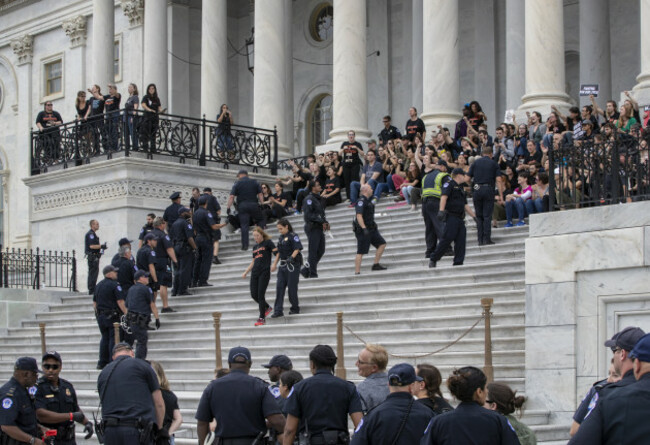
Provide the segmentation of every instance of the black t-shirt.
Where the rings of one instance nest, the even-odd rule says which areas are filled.
[[[406,123],[406,135],[410,139],[408,140],[413,141],[417,132],[422,136],[426,130],[424,123],[419,117],[414,120],[409,119]]]
[[[335,189],[339,189],[338,193],[332,196],[340,195],[341,181],[341,179],[337,176],[335,176],[335,177],[326,181],[324,186],[323,191],[328,194],[332,193]]]
[[[147,286],[140,283],[137,283],[129,289],[126,300],[126,304],[128,311],[140,314],[147,315],[151,314],[151,308],[150,303],[153,302],[153,293],[150,287]]]
[[[36,123],[40,123],[43,128],[44,132],[59,132],[58,127],[54,122],[62,122],[62,117],[58,112],[54,111],[50,113],[45,111],[41,111],[37,116]]]
[[[275,248],[275,244],[270,240],[263,240],[261,244],[256,244],[253,248],[252,255],[254,259],[254,265],[252,271],[256,273],[269,270],[271,265],[272,256],[272,252]]]
[[[299,190],[306,187],[308,181],[312,179],[312,175],[309,173],[301,170],[297,173],[294,174],[294,178],[300,176],[301,180],[297,182],[293,182],[293,191],[294,195],[297,194],[298,190]]]
[[[159,108],[160,106],[161,108],[161,102],[158,96],[154,97],[153,97],[148,94],[144,96],[141,102],[141,103],[147,105],[147,107],[157,113]],[[145,110],[145,113],[152,113],[150,112]]]
[[[165,410],[163,423],[163,427],[168,430],[173,420],[173,414],[175,410],[179,409],[178,401],[177,397],[173,392],[169,390],[161,389],[162,398],[165,406]]]
[[[118,92],[117,96],[105,95],[104,98],[104,109],[106,113],[108,113],[116,111],[120,109],[121,97],[121,96]]]
[[[288,192],[284,192],[280,193],[281,194],[276,193],[272,194],[276,201],[286,200],[286,202],[284,206],[286,208],[291,206],[292,202],[291,194]]]
[[[348,141],[342,142],[341,148],[343,151],[343,161],[344,165],[358,164],[362,164],[361,157],[360,159],[357,147],[362,155],[363,153],[363,149],[361,144],[356,141],[351,143]]]
[[[76,104],[75,107],[77,114],[80,118],[84,118],[88,110],[89,105],[88,101],[84,102],[83,108],[79,108]]]
[[[524,160],[524,164],[530,164],[528,163],[539,162],[541,165],[543,154],[541,150],[537,150],[531,155],[529,151],[526,151],[523,158]]]
[[[94,97],[90,97],[90,99],[88,99],[87,104],[90,108],[90,113],[89,117],[97,116],[103,114],[104,108],[104,99],[98,99]]]
[[[133,286],[134,282],[134,274],[138,269],[134,262],[124,257],[120,257],[117,262],[118,273],[117,280],[122,288],[123,297],[127,294],[128,290]]]

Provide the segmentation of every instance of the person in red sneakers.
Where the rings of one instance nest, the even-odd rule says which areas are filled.
[[[266,232],[259,227],[255,227],[253,231],[253,238],[256,243],[253,249],[253,259],[241,277],[244,278],[251,272],[250,285],[251,298],[259,304],[259,317],[254,326],[260,326],[265,324],[265,318],[272,310],[265,300],[265,293],[270,279],[270,275],[272,252],[275,248],[275,245]]]

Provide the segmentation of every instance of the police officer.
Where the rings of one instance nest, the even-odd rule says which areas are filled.
[[[285,420],[278,405],[262,380],[249,375],[252,362],[250,351],[246,348],[240,346],[232,348],[229,352],[228,359],[230,371],[227,375],[214,380],[207,386],[202,395],[196,412],[197,428],[199,443],[203,444],[209,432],[209,424],[214,418],[217,424],[215,434],[220,445],[250,445],[255,439],[263,437],[267,429],[266,422],[277,431],[283,431],[285,424]]]
[[[203,189],[203,193],[207,198],[208,200],[206,209],[212,214],[216,223],[219,224],[221,221],[220,215],[221,213],[221,208],[219,203],[216,197],[212,194],[212,190],[210,187],[206,187]],[[213,252],[212,263],[217,265],[221,263],[218,257],[219,249],[219,245],[221,238],[221,231],[222,230],[218,229],[213,231],[212,235],[213,241]]]
[[[9,445],[28,444],[42,445],[43,443],[39,438],[40,434],[35,411],[34,399],[28,389],[34,386],[37,380],[37,373],[43,373],[38,368],[36,359],[29,357],[21,357],[16,360],[12,378],[0,388],[0,399],[2,406],[0,410],[0,443]]]
[[[385,443],[404,445],[418,444],[434,412],[422,404],[416,402],[411,394],[415,391],[414,383],[422,381],[421,377],[416,376],[415,369],[410,364],[402,363],[394,366],[389,370],[388,375],[389,394],[384,402],[379,405],[360,421],[350,445],[380,444]]]
[[[207,210],[208,198],[205,194],[198,198],[199,209],[195,211],[192,218],[196,235],[195,241],[197,248],[197,254],[194,265],[193,280],[196,287],[213,286],[207,282],[209,276],[213,251],[212,245],[213,245],[212,237],[214,231],[224,227],[227,223],[218,224],[214,215]]]
[[[163,215],[163,219],[166,223],[167,227],[171,227],[176,220],[178,219],[179,215],[178,210],[182,208],[181,201],[181,196],[180,192],[173,192],[168,198],[173,202],[165,210]]]
[[[283,445],[292,445],[297,434],[302,438],[306,436],[306,443],[313,445],[345,444],[349,443],[349,438],[347,417],[348,413],[356,429],[362,417],[362,410],[360,398],[353,383],[338,378],[332,374],[337,361],[337,357],[331,347],[327,345],[317,345],[309,354],[310,369],[313,376],[294,385],[292,394],[287,398],[286,405],[287,418],[284,434]],[[329,403],[322,403],[325,399]]]
[[[99,222],[93,219],[89,223],[90,229],[85,236],[85,254],[87,258],[88,268],[88,278],[87,280],[88,294],[93,295],[99,272],[99,261],[105,249],[107,248],[106,243],[101,244],[96,232],[99,228]]]
[[[135,259],[132,253],[130,245],[122,245],[118,252],[119,256],[118,261],[113,265],[117,270],[117,280],[121,287],[124,295],[125,295],[134,283],[134,275],[138,268],[135,262]]]
[[[163,305],[162,313],[176,312],[169,306],[168,299],[168,288],[173,285],[171,269],[169,263],[170,259],[175,264],[177,264],[177,259],[174,251],[173,244],[169,235],[165,232],[166,224],[162,218],[159,217],[154,220],[154,230],[152,233],[157,237],[158,241],[154,249],[155,253],[155,264],[156,276]],[[153,296],[155,301],[156,295]]]
[[[98,376],[97,385],[102,411],[102,423],[104,427],[104,445],[152,445],[154,437],[152,433],[155,425],[162,430],[165,407],[157,377],[152,367],[146,361],[134,359],[133,349],[128,343],[118,343],[113,349],[113,360]]]
[[[570,445],[583,444],[587,445],[610,444],[636,444],[647,443],[650,436],[650,424],[648,420],[650,409],[648,402],[650,398],[650,334],[645,334],[636,344],[630,352],[630,356],[633,360],[633,373],[636,381],[624,387],[618,389],[600,398],[598,403],[591,413],[584,421],[576,434],[569,443]]]
[[[154,313],[156,330],[160,328],[160,322],[157,308],[155,304],[152,290],[147,285],[149,281],[149,274],[140,269],[135,275],[136,284],[129,290],[126,299],[127,315],[126,319],[129,327],[132,333],[131,345],[137,340],[136,358],[146,359],[148,338],[148,331],[147,327],[151,314]]]
[[[103,369],[110,361],[110,352],[115,344],[113,323],[119,322],[122,315],[127,312],[124,300],[124,295],[123,290],[117,279],[117,269],[111,265],[106,265],[103,270],[104,279],[97,284],[93,298],[93,306],[95,313],[101,336],[99,348],[99,360],[97,364],[97,369]]]
[[[240,223],[242,250],[247,250],[249,246],[249,228],[251,219],[254,219],[263,230],[266,226],[265,218],[259,206],[263,200],[262,190],[260,185],[256,180],[249,178],[246,170],[240,170],[238,173],[238,179],[233,186],[228,200],[227,207],[228,213],[236,196],[237,198],[237,205],[238,215]]]
[[[127,238],[121,238],[118,242],[118,250],[111,260],[111,265],[112,265],[117,268],[119,268],[119,263],[122,256],[122,252],[121,248],[126,245],[130,251],[132,241]]]
[[[191,217],[190,208],[182,207],[178,210],[179,216],[170,229],[170,236],[174,245],[174,249],[179,265],[176,271],[176,275],[174,278],[174,287],[171,295],[189,295],[188,289],[191,279],[193,260],[197,246],[194,240],[194,230],[191,221]]]
[[[153,292],[156,293],[159,287],[158,280],[156,274],[156,257],[155,248],[158,242],[156,235],[152,233],[148,233],[144,238],[144,244],[138,251],[136,257],[136,265],[139,270],[148,272],[150,279],[149,285]],[[135,281],[135,274],[134,276],[134,283]]]
[[[388,268],[380,264],[381,257],[386,246],[386,242],[378,231],[377,225],[374,220],[374,211],[375,207],[371,199],[373,191],[369,184],[364,184],[360,190],[361,196],[355,206],[355,218],[353,221],[354,230],[357,241],[357,252],[355,260],[355,274],[360,274],[361,265],[363,256],[368,253],[371,243],[376,249],[375,259],[371,270],[375,271],[380,270],[385,270]]]
[[[274,249],[275,259],[270,272],[275,272],[279,264],[276,283],[276,298],[274,306],[274,311],[270,318],[275,318],[284,316],[283,307],[285,289],[288,288],[289,299],[291,306],[289,314],[299,314],[300,310],[298,298],[298,286],[300,274],[299,272],[302,261],[302,256],[301,251],[303,247],[297,234],[295,234],[290,223],[287,218],[282,218],[277,222],[277,227],[280,234],[276,249]]]
[[[305,224],[304,229],[308,239],[309,252],[308,257],[308,263],[299,271],[304,278],[318,278],[317,267],[318,263],[325,252],[325,240],[324,231],[329,230],[329,224],[326,219],[323,205],[320,196],[322,189],[321,184],[315,180],[310,180],[307,186],[309,193],[303,205],[303,211]]]
[[[495,188],[496,178],[502,175],[499,166],[492,158],[493,151],[491,146],[485,146],[482,150],[482,157],[475,160],[470,167],[468,175],[473,179],[473,201],[477,219],[478,241],[479,245],[489,245],[494,244],[491,238],[491,227],[495,196]]]
[[[395,139],[400,139],[401,135],[400,131],[396,127],[391,125],[391,115],[385,115],[382,120],[384,127],[378,135],[380,145],[385,146],[388,142]]]
[[[449,182],[451,178],[447,172],[448,166],[445,160],[439,160],[434,170],[425,175],[422,181],[422,214],[425,224],[425,235],[426,245],[425,258],[430,258],[431,254],[435,249],[438,242],[442,237],[444,229],[444,223],[437,218],[438,213],[440,209],[440,201],[443,185]]]
[[[261,366],[268,369],[269,380],[273,383],[269,387],[269,389],[283,411],[284,409],[286,401],[281,397],[279,385],[280,376],[283,372],[292,370],[293,368],[291,360],[285,355],[274,355],[268,363]]]
[[[446,223],[445,226],[443,236],[430,258],[429,267],[431,268],[436,267],[436,263],[440,260],[453,241],[454,245],[454,265],[462,265],[464,261],[466,242],[466,229],[464,219],[466,212],[475,217],[474,213],[468,205],[464,190],[462,185],[467,181],[467,177],[462,169],[457,168],[452,171],[452,180],[443,185],[443,189],[440,204],[440,210],[438,214],[438,219]]]
[[[506,417],[495,411],[489,410],[483,407],[486,401],[487,392],[486,387],[487,379],[482,370],[469,366],[454,370],[446,382],[451,393],[461,402],[456,409],[441,415],[434,416],[427,427],[423,438],[419,443],[423,445],[446,445],[469,444],[494,445],[519,445],[520,443],[515,432]]]
[[[138,249],[140,249],[145,242],[144,241],[144,237],[149,233],[153,231],[153,222],[157,216],[153,213],[148,213],[146,219],[146,223],[141,229],[138,237],[139,241]]]
[[[57,430],[57,434],[54,440],[54,445],[75,445],[75,422],[83,423],[86,434],[85,441],[93,435],[93,425],[85,416],[79,407],[75,390],[71,383],[59,377],[62,367],[62,360],[60,354],[55,351],[49,351],[44,354],[42,360],[42,366],[44,370],[44,376],[37,381],[37,389],[35,395],[36,416],[40,424],[49,428]]]

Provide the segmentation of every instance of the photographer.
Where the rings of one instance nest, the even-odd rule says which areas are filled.
[[[225,102],[220,108],[220,112],[217,117],[217,121],[219,124],[217,128],[217,147],[221,150],[232,150],[233,146],[233,141],[231,131],[231,126],[234,123],[232,114]]]

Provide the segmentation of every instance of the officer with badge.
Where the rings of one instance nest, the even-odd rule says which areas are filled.
[[[482,150],[482,157],[475,160],[470,167],[468,175],[473,178],[473,200],[477,221],[478,241],[479,245],[489,245],[494,244],[491,238],[491,227],[495,198],[495,185],[497,176],[501,176],[501,171],[498,163],[492,159],[493,151],[491,146],[485,146]]]
[[[134,283],[134,275],[138,268],[136,264],[135,259],[132,253],[130,245],[122,245],[118,252],[119,258],[113,266],[117,269],[117,280],[121,287],[124,295],[125,295]]]
[[[136,284],[129,290],[126,299],[127,314],[126,315],[127,322],[132,333],[131,346],[137,340],[136,357],[145,360],[147,355],[148,331],[147,327],[151,314],[154,313],[156,330],[160,328],[160,323],[158,311],[155,304],[152,290],[148,286],[149,274],[140,269],[135,275]]]
[[[189,295],[188,289],[191,279],[194,252],[197,248],[194,238],[194,230],[191,221],[191,213],[189,208],[182,207],[178,210],[179,216],[170,229],[170,236],[174,245],[174,250],[179,264],[174,279],[174,287],[172,291],[172,295]]]
[[[75,421],[84,425],[85,441],[93,435],[93,425],[85,416],[79,407],[75,390],[71,383],[59,377],[62,367],[62,360],[60,354],[55,351],[50,351],[45,353],[42,359],[42,366],[44,374],[37,382],[37,387],[35,395],[35,401],[36,415],[39,423],[46,427],[57,431],[53,445],[75,445]]]
[[[118,242],[118,251],[113,257],[110,264],[117,268],[119,268],[118,264],[119,264],[121,256],[122,248],[123,246],[127,246],[130,250],[131,246],[131,242],[133,242],[127,238],[121,238]]]
[[[465,257],[466,239],[466,229],[464,220],[466,212],[475,217],[474,211],[468,206],[463,185],[468,179],[464,171],[460,168],[455,168],[452,172],[452,180],[443,185],[443,189],[440,202],[440,209],[437,216],[439,220],[446,223],[443,236],[435,250],[430,257],[429,268],[435,268],[437,262],[441,259],[445,252],[450,246],[453,241],[454,245],[454,256],[453,265],[462,265]]]
[[[289,314],[299,314],[300,310],[298,296],[298,286],[300,275],[299,271],[302,263],[302,256],[301,251],[303,247],[297,234],[295,234],[290,223],[287,218],[283,218],[278,221],[277,226],[280,235],[276,248],[273,252],[276,256],[273,264],[271,268],[271,272],[275,272],[279,265],[276,282],[276,299],[274,305],[274,311],[270,318],[276,318],[284,316],[283,307],[285,291],[288,287],[289,300],[291,306]]]
[[[381,257],[386,246],[386,242],[379,232],[376,224],[374,220],[374,212],[375,206],[371,200],[373,191],[370,185],[364,184],[360,190],[360,198],[355,206],[355,218],[353,221],[353,226],[357,243],[357,252],[355,260],[355,274],[359,276],[363,255],[368,254],[371,243],[376,249],[375,260],[371,270],[375,271],[388,269],[379,263]]]
[[[287,421],[284,431],[283,445],[293,445],[295,439],[299,433],[300,443],[308,443],[312,445],[344,445],[349,443],[348,420],[348,413],[356,429],[362,418],[362,410],[361,401],[353,383],[338,378],[333,375],[334,367],[337,362],[337,358],[331,347],[327,345],[316,345],[309,354],[310,369],[313,376],[297,383],[286,402]],[[329,403],[322,403],[325,399]]]
[[[424,380],[416,375],[415,370],[410,364],[402,363],[394,366],[388,371],[388,383],[390,392],[385,401],[369,412],[367,416],[362,419],[355,431],[351,445],[359,445],[389,443],[397,445],[405,445],[418,444],[429,422],[434,415],[433,411],[420,403],[414,403],[415,399],[411,395],[414,390],[414,383]]]
[[[425,175],[422,181],[422,214],[425,224],[425,235],[426,245],[425,258],[430,258],[431,254],[435,249],[438,242],[442,237],[444,229],[444,223],[437,218],[440,207],[440,201],[443,185],[449,182],[451,178],[447,172],[448,166],[445,160],[439,160],[435,169]]]
[[[196,235],[195,242],[197,247],[196,251],[197,255],[195,259],[193,275],[194,285],[198,287],[213,286],[207,282],[209,276],[213,252],[213,232],[225,226],[227,223],[219,224],[213,214],[207,210],[208,198],[206,195],[201,195],[198,200],[199,207],[194,213],[192,219]]]
[[[285,420],[278,405],[262,380],[249,375],[252,362],[250,351],[246,348],[241,346],[230,349],[228,356],[228,361],[230,372],[226,375],[211,382],[203,392],[196,412],[198,443],[203,444],[210,430],[210,422],[216,419],[216,427],[215,434],[220,445],[250,445],[263,437],[267,430],[267,422],[275,431],[283,431],[285,424]]]
[[[169,306],[168,299],[168,288],[173,286],[171,269],[169,265],[170,260],[177,265],[177,259],[174,251],[173,244],[169,235],[165,232],[166,224],[162,218],[159,217],[154,220],[154,230],[152,233],[157,237],[158,241],[154,249],[155,253],[155,261],[156,277],[163,305],[162,313],[176,312]],[[154,294],[154,301],[156,296]]]
[[[227,204],[227,209],[229,212],[236,196],[237,198],[237,207],[241,233],[241,242],[242,250],[247,250],[249,246],[249,228],[251,219],[255,220],[258,226],[264,229],[266,226],[265,218],[259,206],[263,199],[262,191],[260,184],[256,180],[249,178],[246,170],[239,170],[237,177],[238,179],[233,186]]]
[[[221,213],[221,208],[219,203],[216,197],[212,193],[212,189],[209,187],[205,187],[203,190],[203,195],[207,197],[208,200],[206,209],[212,214],[216,223],[219,224],[221,221],[220,215]],[[213,247],[213,252],[212,263],[216,265],[222,264],[221,263],[218,257],[220,240],[221,240],[221,230],[217,229],[212,231]]]
[[[165,210],[163,216],[163,220],[167,223],[167,227],[171,227],[176,220],[178,219],[179,215],[178,210],[182,208],[181,201],[181,196],[180,192],[173,192],[168,198],[173,202]]]
[[[139,249],[145,244],[144,239],[145,236],[149,233],[153,231],[153,222],[157,216],[153,213],[148,213],[146,219],[146,224],[142,227],[138,237],[139,241],[138,249]]]
[[[21,357],[16,360],[12,378],[0,388],[0,399],[1,403],[0,416],[0,443],[9,445],[14,444],[22,444],[41,445],[45,444],[39,438],[41,434],[37,421],[33,396],[31,391],[37,380],[37,374],[43,372],[38,369],[36,358],[28,357]]]
[[[310,180],[307,186],[309,193],[303,205],[303,211],[305,224],[304,229],[308,239],[309,252],[308,257],[308,263],[299,271],[304,278],[318,278],[317,270],[317,266],[325,251],[325,238],[324,231],[329,230],[329,224],[326,219],[323,205],[320,196],[322,189],[321,184],[315,180]]]
[[[261,366],[268,369],[269,380],[273,383],[269,387],[269,389],[283,411],[286,401],[281,396],[279,386],[280,376],[283,372],[288,371],[293,369],[291,360],[285,355],[274,355],[268,363]]]
[[[158,238],[152,233],[148,233],[144,238],[144,244],[138,251],[136,257],[136,265],[139,270],[148,272],[150,279],[149,284],[154,294],[159,288],[155,265],[156,265],[156,257],[155,248],[158,242]],[[135,275],[134,280],[135,282]]]
[[[99,360],[97,364],[97,369],[103,369],[110,361],[110,352],[115,344],[113,323],[119,322],[122,315],[127,312],[124,300],[124,295],[122,287],[117,280],[118,272],[116,268],[111,265],[106,265],[103,270],[104,279],[97,284],[93,298],[93,305],[101,336],[99,351]]]
[[[96,232],[99,228],[99,221],[92,219],[89,224],[91,229],[85,234],[85,254],[87,258],[88,270],[88,278],[87,280],[88,294],[93,296],[99,272],[99,262],[104,250],[107,248],[106,243],[101,244]]]

